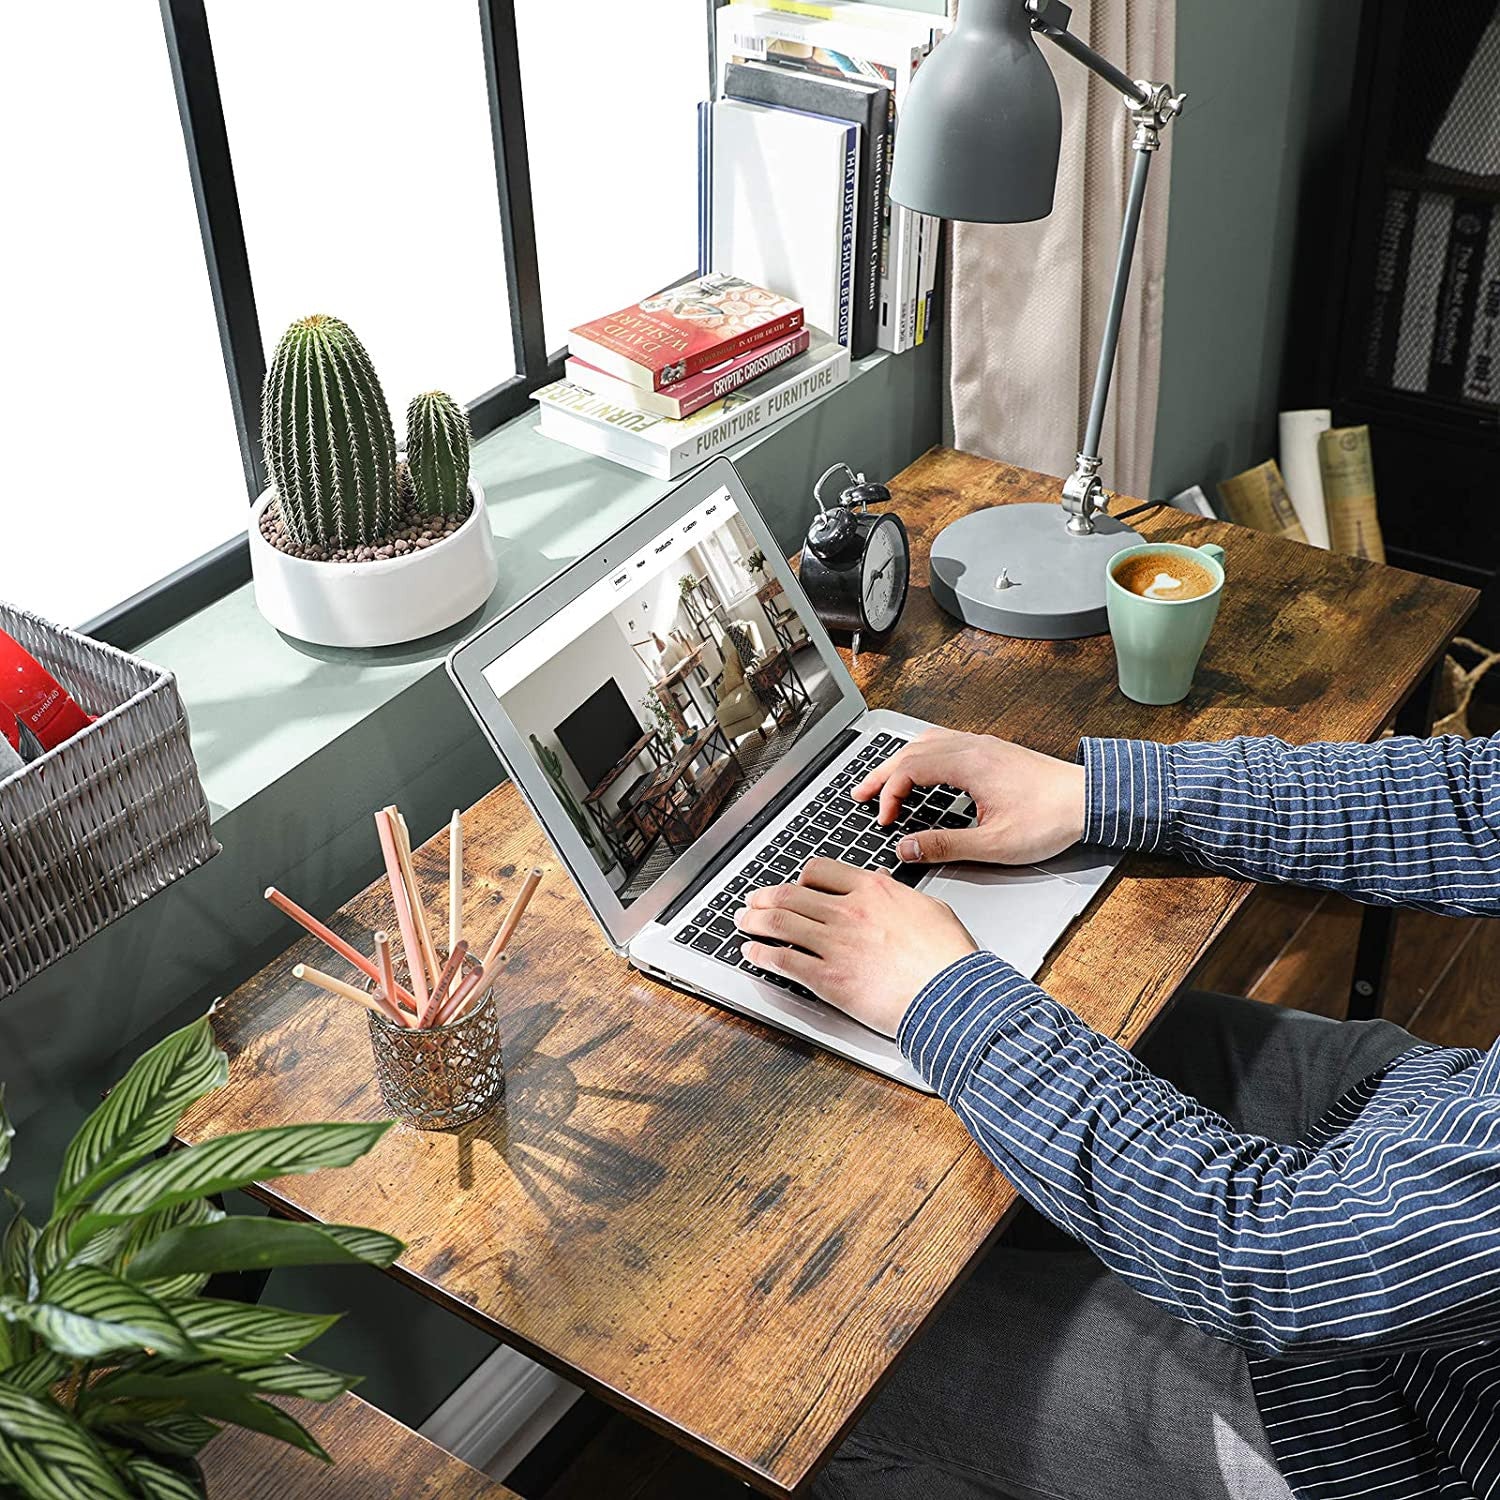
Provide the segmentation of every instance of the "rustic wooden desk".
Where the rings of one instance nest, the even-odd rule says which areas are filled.
[[[615,961],[510,785],[485,797],[466,819],[472,932],[487,932],[522,871],[539,862],[551,873],[527,916],[503,992],[507,1100],[496,1116],[450,1135],[397,1129],[350,1169],[264,1184],[259,1195],[287,1215],[376,1226],[408,1244],[391,1274],[774,1495],[798,1491],[837,1444],[885,1374],[995,1235],[1016,1198],[944,1105],[657,983]],[[1134,706],[1116,692],[1110,641],[1021,642],[969,632],[939,612],[926,589],[926,545],[943,523],[979,505],[1056,496],[1058,480],[936,449],[891,482],[915,544],[911,604],[888,650],[862,652],[855,672],[869,702],[1070,756],[1084,732],[1186,739],[1269,732],[1296,740],[1372,738],[1433,665],[1475,600],[1471,591],[1161,508],[1138,519],[1147,537],[1223,544],[1229,576],[1221,618],[1188,701],[1162,710]],[[357,1010],[291,980],[292,963],[315,956],[309,939],[233,994],[217,1013],[217,1030],[233,1061],[228,1083],[185,1117],[186,1141],[281,1121],[380,1118],[364,1020]],[[1040,978],[1056,997],[1125,1046],[1134,1045],[1243,900],[1247,885],[1165,862],[1132,858],[1053,952]],[[350,902],[332,924],[355,942],[392,921],[386,893],[374,886]],[[432,911],[445,910],[446,835],[417,852]]]
[[[281,1402],[317,1439],[334,1460],[333,1466],[272,1439],[241,1429],[226,1429],[200,1455],[210,1495],[245,1500],[371,1500],[382,1495],[402,1500],[520,1500],[514,1494],[369,1404],[349,1394],[325,1405],[300,1401]]]

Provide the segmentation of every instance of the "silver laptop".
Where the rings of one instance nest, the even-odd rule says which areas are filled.
[[[920,789],[892,829],[877,828],[874,804],[855,805],[849,791],[864,774],[930,725],[900,713],[868,709],[731,463],[719,457],[591,553],[451,653],[449,672],[618,954],[658,979],[739,1011],[910,1086],[927,1087],[893,1042],[744,958],[733,916],[755,887],[795,880],[805,860],[822,854],[888,872],[949,903],[979,943],[1034,976],[1055,941],[1101,886],[1118,856],[1079,848],[1037,867],[903,866],[894,846],[909,830],[971,823],[973,803],[955,788]],[[749,566],[756,551],[766,558],[763,572]]]

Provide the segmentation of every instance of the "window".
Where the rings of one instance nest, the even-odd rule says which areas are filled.
[[[244,525],[261,479],[258,395],[267,356],[293,318],[324,310],[348,320],[371,350],[398,428],[410,395],[440,387],[468,403],[476,436],[527,410],[530,390],[558,376],[566,328],[696,267],[696,103],[707,94],[714,0],[655,0],[649,8],[591,0],[429,0],[424,6],[330,0],[160,0],[160,7],[81,0],[78,5],[9,7],[0,23],[0,49],[14,60],[0,103],[7,148],[0,183],[10,213],[0,393],[10,451],[0,515],[0,596],[129,647],[248,578]]]
[[[355,0],[208,0],[207,15],[267,360],[290,321],[314,312],[332,313],[352,325],[372,356],[399,431],[406,403],[418,392],[441,388],[470,403],[515,373],[479,13],[473,0],[430,0],[416,8]]]
[[[0,299],[0,412],[5,413],[6,479],[0,502],[0,597],[69,624],[80,624],[244,531],[247,491],[162,26],[153,6],[92,3],[86,25],[73,5],[8,6],[0,18],[0,49],[10,60],[0,98],[0,200],[6,204],[6,272]]]
[[[515,0],[548,349],[564,346],[568,329],[697,270],[697,206],[695,193],[685,189],[697,176],[696,107],[709,86],[709,47],[703,0],[653,0],[649,7],[596,2],[583,8],[550,0]]]

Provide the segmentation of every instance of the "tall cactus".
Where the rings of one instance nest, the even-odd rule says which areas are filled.
[[[416,396],[408,407],[406,419],[406,455],[419,509],[428,516],[448,516],[460,514],[465,507],[470,464],[471,429],[465,409],[444,392],[435,391]]]
[[[286,527],[296,543],[337,548],[366,545],[387,533],[397,500],[394,432],[381,385],[366,351],[354,332],[339,319],[320,314],[293,322],[278,346],[264,382],[261,429],[267,463]]]

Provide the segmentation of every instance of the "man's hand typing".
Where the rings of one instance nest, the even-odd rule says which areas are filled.
[[[930,863],[959,860],[1006,864],[1030,863],[1048,858],[1075,844],[1084,833],[1085,781],[1083,768],[993,737],[933,728],[914,740],[852,789],[856,802],[880,797],[879,823],[887,826],[897,818],[903,800],[915,786],[951,785],[969,794],[976,806],[976,825],[965,829],[936,829],[910,835],[900,841],[899,854],[904,861]]]

